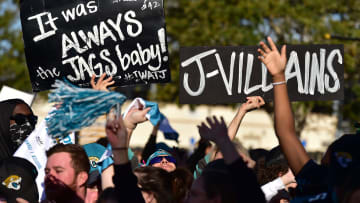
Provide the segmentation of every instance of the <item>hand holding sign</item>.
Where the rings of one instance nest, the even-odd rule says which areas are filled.
[[[108,91],[107,87],[114,84],[116,82],[112,80],[112,76],[111,76],[108,78],[104,80],[104,79],[106,75],[106,73],[103,73],[97,82],[95,84],[95,74],[92,76],[91,81],[92,82],[90,82],[93,89],[98,90],[104,91],[108,92],[109,90]]]
[[[272,40],[269,36],[268,39],[271,49],[263,42],[260,42],[261,47],[265,50],[259,49],[258,48],[258,52],[262,55],[258,57],[266,66],[269,71],[273,77],[273,80],[278,76],[283,76],[284,78],[284,73],[287,59],[286,56],[286,46],[284,45],[281,49],[281,56],[276,46]],[[275,82],[277,82],[278,81],[273,81]]]

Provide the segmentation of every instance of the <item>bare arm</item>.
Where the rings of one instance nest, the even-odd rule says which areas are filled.
[[[124,124],[127,130],[128,134],[128,142],[130,142],[131,136],[134,129],[136,128],[137,124],[147,121],[146,115],[151,108],[149,107],[144,109],[142,108],[138,109],[138,108],[133,107],[124,118]]]
[[[275,130],[282,150],[289,163],[290,167],[295,174],[298,174],[303,167],[310,159],[300,141],[296,135],[295,130],[294,120],[293,116],[287,91],[286,83],[282,84],[274,85],[274,101],[275,123]],[[262,56],[258,58],[264,63],[271,74],[274,83],[279,82],[286,81],[285,77],[286,55],[286,48],[284,45],[281,50],[281,56],[270,36],[268,39],[271,49],[264,43],[262,41],[260,44],[263,50],[259,49],[258,50]]]
[[[246,113],[256,108],[260,108],[261,106],[265,104],[265,103],[262,97],[258,96],[254,96],[250,97],[247,97],[247,99],[246,103],[242,104],[240,108],[238,110],[235,116],[229,125],[228,130],[228,134],[231,140],[233,140],[235,137],[238,131],[240,125]]]
[[[114,166],[112,165],[110,166],[103,171],[102,170],[101,177],[101,182],[102,190],[104,190],[109,187],[114,187],[114,183],[113,183],[112,179],[114,175]]]
[[[141,190],[137,185],[137,180],[136,176],[132,172],[130,163],[128,157],[128,134],[126,128],[121,116],[118,119],[107,122],[106,127],[106,134],[110,144],[111,144],[113,150],[114,160],[114,168],[115,170],[113,178],[113,182],[115,186],[115,193],[117,194],[118,202],[139,202],[143,203],[145,202],[141,194]]]
[[[128,148],[129,144],[128,139],[128,134],[124,123],[122,117],[120,117],[116,120],[108,121],[106,124],[106,134],[109,142],[112,148],[113,153],[114,157],[114,164],[116,165],[121,164],[125,164],[129,162],[128,155]]]

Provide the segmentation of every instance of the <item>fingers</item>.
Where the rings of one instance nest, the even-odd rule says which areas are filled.
[[[214,122],[214,124],[215,126],[220,124],[216,116],[213,116]]]
[[[277,48],[275,44],[271,38],[272,37],[267,37],[267,39],[269,43],[272,50],[273,51],[277,51]]]
[[[266,64],[265,59],[263,56],[258,56],[258,58],[262,63]]]
[[[203,122],[201,122],[201,124],[197,126],[199,130],[200,132],[200,130],[203,131],[209,129],[207,125]]]
[[[222,125],[226,125],[223,117],[221,115],[220,120],[221,118],[221,123]]]
[[[262,47],[265,52],[266,53],[272,52],[271,51],[267,45],[263,42],[260,42],[260,46]]]
[[[283,45],[281,49],[281,57],[285,57],[286,59],[286,45]]]
[[[116,120],[108,120],[106,123],[106,129],[112,131],[112,132],[116,132],[116,126],[115,128],[116,123],[115,125]]]
[[[122,116],[119,116],[118,120],[117,121],[119,127],[121,128],[125,128],[125,126]]]
[[[97,90],[108,91],[107,88],[109,86],[114,84],[115,82],[116,81],[112,81],[112,76],[111,76],[108,78],[104,80],[105,76],[106,78],[106,73],[103,73],[100,77],[98,81],[96,82],[95,83],[95,78],[96,78],[95,74],[93,74],[90,82],[93,89]]]
[[[213,128],[220,125],[225,125],[226,127],[226,124],[223,117],[221,115],[220,120],[219,122],[219,120],[216,116],[212,116],[211,118],[210,116],[206,118],[207,123],[209,124],[210,128]]]
[[[259,108],[265,104],[265,103],[264,99],[260,96],[251,96],[253,97],[248,97],[246,98],[247,100],[246,104],[253,108]]]
[[[95,89],[96,85],[95,84],[95,74],[93,74],[91,78],[91,81],[90,82],[93,89]]]
[[[97,82],[97,84],[101,84],[104,79],[106,75],[106,73],[103,73]]]
[[[149,107],[145,108],[143,111],[142,109],[143,113],[147,114],[151,109],[151,107]]]
[[[256,50],[262,55],[260,56],[266,57],[267,54],[261,49]]]
[[[263,98],[259,96],[258,97],[258,98],[260,106],[265,105],[265,102]]]
[[[109,77],[103,81],[104,85],[104,86],[108,86],[114,84],[115,82],[116,81],[112,81],[112,76]]]

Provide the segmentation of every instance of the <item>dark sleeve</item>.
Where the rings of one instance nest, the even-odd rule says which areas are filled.
[[[150,135],[150,136],[146,144],[142,153],[142,161],[143,159],[146,163],[147,160],[150,156],[152,154],[156,151],[156,139],[157,135]]]
[[[131,165],[129,161],[128,163],[120,165],[114,165],[114,167],[115,173],[113,177],[113,181],[115,186],[115,190],[116,194],[117,194],[118,202],[129,203],[145,203],[145,202],[142,196],[141,191],[137,185],[137,180],[136,176],[132,173]]]
[[[327,191],[328,187],[328,171],[326,167],[322,166],[319,165],[312,160],[309,160],[300,171],[296,176],[295,178],[297,182],[296,193],[298,195],[312,195]]]
[[[200,144],[199,146],[194,152],[187,160],[186,163],[187,167],[190,171],[192,174],[195,171],[197,163],[205,156],[205,152],[207,145],[205,142],[200,142]]]
[[[250,169],[248,168],[241,158],[239,158],[239,159],[230,165],[228,165],[228,168],[232,178],[233,176],[233,181],[232,183],[234,188],[237,188],[237,190],[242,192],[239,192],[238,197],[239,202],[245,202],[264,203],[266,202],[265,197],[257,181],[255,173]]]
[[[196,165],[193,173],[194,177],[194,179],[198,179],[196,178],[200,177],[201,174],[204,169],[207,165],[206,157],[205,157],[201,159],[200,159]]]

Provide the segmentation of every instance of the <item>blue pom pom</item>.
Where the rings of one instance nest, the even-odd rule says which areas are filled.
[[[56,102],[61,104],[60,108],[52,111],[50,117],[46,122],[48,129],[48,134],[55,138],[63,138],[71,132],[93,124],[98,117],[108,112],[116,104],[122,105],[126,99],[125,95],[115,92],[108,92],[85,88],[79,88],[67,82],[57,80],[53,86],[54,88],[49,95],[49,102]]]

